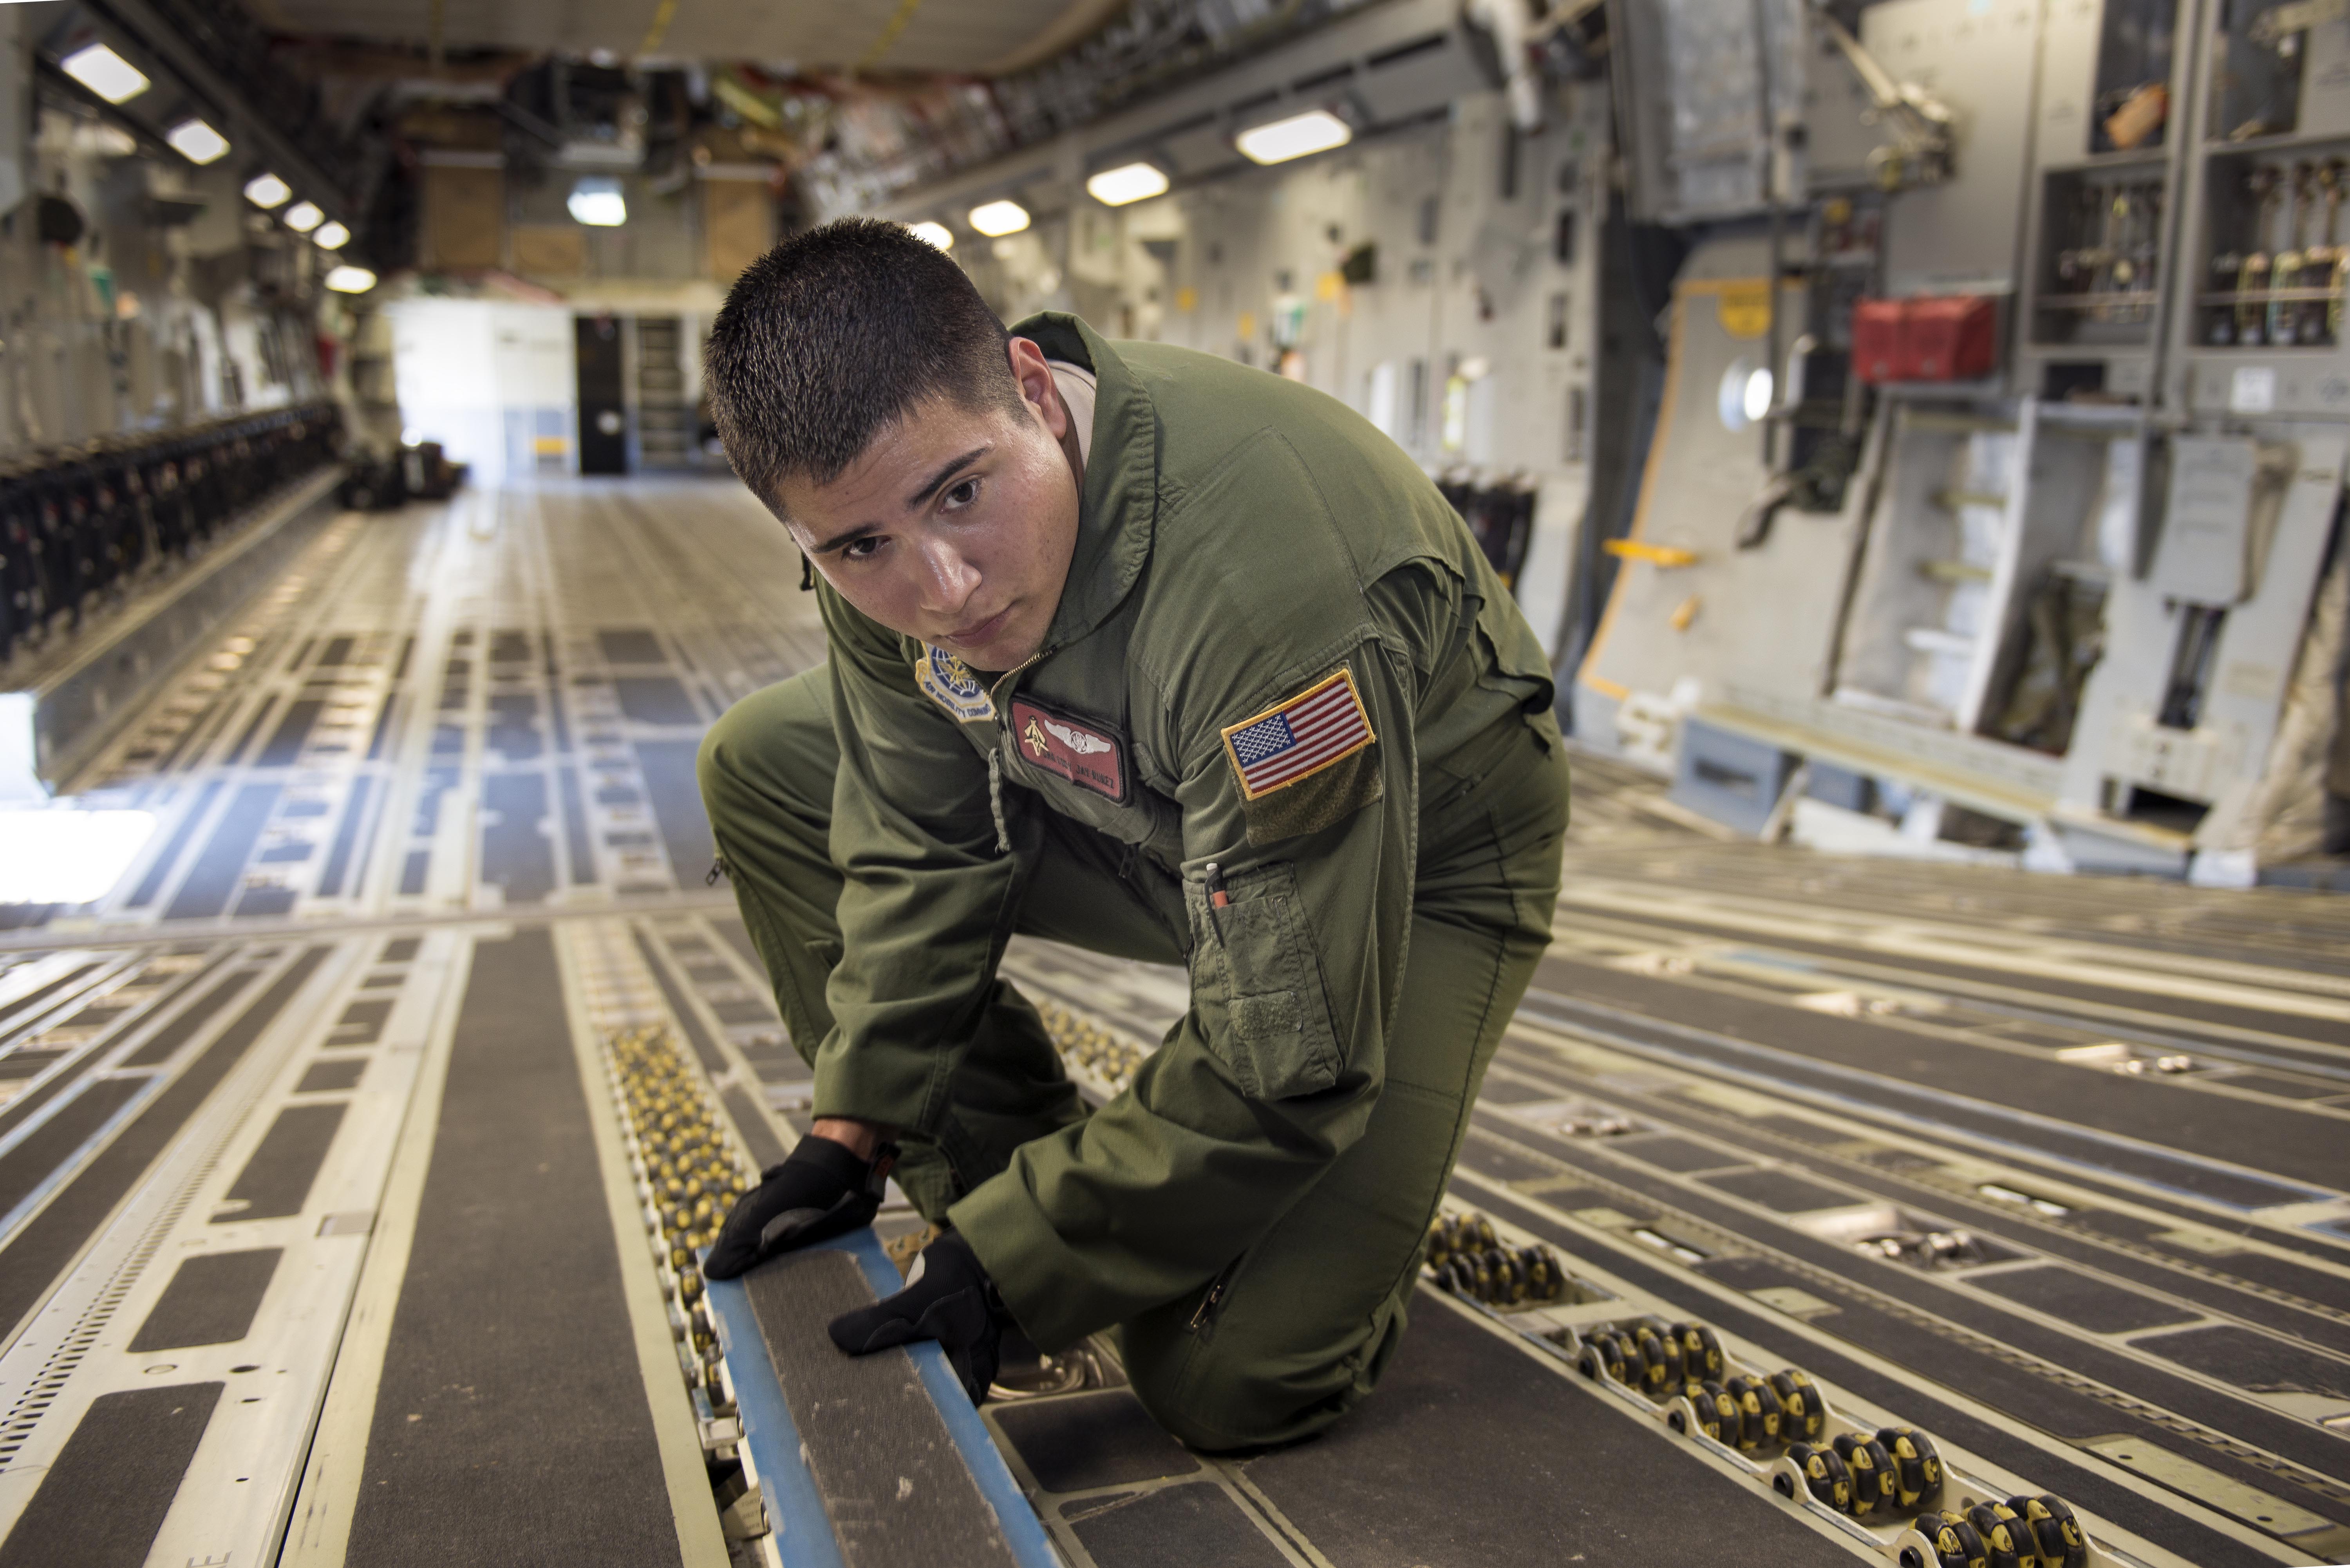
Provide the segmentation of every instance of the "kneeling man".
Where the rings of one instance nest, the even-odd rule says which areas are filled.
[[[778,1251],[869,1222],[889,1174],[943,1233],[920,1254],[905,1291],[831,1325],[845,1351],[938,1338],[975,1400],[984,1397],[1007,1321],[1048,1352],[1111,1326],[1136,1394],[1175,1436],[1211,1451],[1291,1439],[1324,1428],[1371,1388],[1400,1338],[1418,1259],[1496,1043],[1548,942],[1568,789],[1544,653],[1461,520],[1396,444],[1338,401],[1295,383],[1191,349],[1105,340],[1072,316],[1044,313],[1006,332],[952,260],[894,224],[850,220],[785,242],[743,275],[712,327],[706,386],[732,464],[815,565],[829,662],[739,702],[708,736],[700,775],[719,852],[814,1083],[813,1130],[728,1216],[706,1269],[724,1279]],[[1191,1006],[1120,1096],[1088,1114],[1035,1011],[997,971],[1014,932],[1189,970]]]

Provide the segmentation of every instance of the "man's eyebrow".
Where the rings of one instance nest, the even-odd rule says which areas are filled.
[[[923,486],[910,496],[905,508],[911,511],[928,503],[958,472],[992,451],[992,442],[983,444],[951,460],[940,467]]]
[[[953,458],[940,467],[922,486],[908,498],[905,508],[910,513],[926,504],[961,471],[993,450],[993,442],[983,444]],[[882,529],[882,524],[867,523],[844,531],[839,535],[812,546],[812,553],[818,555],[833,554]]]
[[[837,552],[867,536],[879,531],[880,524],[868,523],[845,531],[838,535],[811,546],[811,554],[827,555]]]

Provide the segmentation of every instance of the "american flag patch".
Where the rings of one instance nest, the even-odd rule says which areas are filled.
[[[1375,738],[1349,670],[1342,670],[1263,713],[1223,730],[1222,735],[1246,799],[1250,801],[1309,776],[1374,742]]]

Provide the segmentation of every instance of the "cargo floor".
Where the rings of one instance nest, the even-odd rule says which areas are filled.
[[[808,1080],[711,858],[691,769],[700,733],[731,701],[821,659],[822,638],[787,542],[733,486],[679,481],[545,486],[334,521],[72,781],[83,802],[154,813],[150,846],[104,901],[0,911],[0,1564],[891,1562],[891,1509],[846,1514],[839,1472],[795,1480],[741,1461],[790,1419],[814,1456],[856,1449],[819,1362],[705,1324],[649,1247],[616,1041],[667,1039],[742,1163],[777,1159],[807,1113]],[[1191,1455],[1149,1423],[1105,1342],[1022,1374],[979,1423],[920,1415],[980,1481],[1007,1476],[1036,1519],[988,1550],[1107,1568],[1194,1563],[1363,1565],[1899,1560],[1895,1540],[1777,1494],[1758,1459],[1671,1429],[1663,1407],[1577,1369],[1605,1324],[1706,1323],[1752,1366],[1803,1368],[1851,1423],[1919,1428],[1985,1495],[2055,1493],[2082,1512],[2109,1563],[2225,1565],[2350,1560],[2350,900],[1825,858],[1693,833],[1640,774],[1584,763],[1555,947],[1489,1074],[1451,1201],[1565,1262],[1575,1299],[1500,1313],[1424,1284],[1379,1390],[1321,1439],[1258,1455]],[[1118,1087],[1101,1043],[1147,1052],[1185,1004],[1181,974],[1023,940],[1006,967],[1055,1023],[1089,1093]]]

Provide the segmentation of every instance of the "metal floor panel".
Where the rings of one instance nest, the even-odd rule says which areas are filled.
[[[740,1413],[692,1382],[693,1324],[668,1317],[610,1084],[609,1046],[625,1030],[667,1030],[748,1165],[781,1158],[807,1116],[811,1082],[724,887],[712,887],[691,762],[702,731],[730,701],[824,657],[788,539],[734,484],[650,480],[463,493],[447,504],[332,521],[77,781],[88,803],[154,811],[159,829],[112,896],[92,907],[0,916],[0,1563],[794,1562],[776,1543],[820,1528],[839,1561],[888,1549],[887,1530],[848,1542],[781,1474],[737,1475]],[[2350,902],[1846,859],[1727,842],[1686,824],[1651,780],[1606,760],[1581,760],[1555,953],[1492,1064],[1452,1197],[1557,1250],[1608,1297],[1511,1320],[1425,1291],[1385,1386],[1324,1439],[1272,1455],[1194,1457],[1156,1433],[1097,1348],[1079,1390],[988,1407],[988,1428],[1071,1568],[1221,1562],[1326,1565],[1888,1557],[1560,1359],[1558,1339],[1633,1309],[1708,1321],[1764,1363],[1804,1367],[1846,1408],[1928,1428],[1981,1474],[2068,1497],[2124,1563],[2227,1565],[2350,1559]],[[1016,940],[1006,970],[1055,1018],[1137,1059],[1185,1008],[1182,973]],[[89,1472],[120,1500],[101,1520],[61,1506]],[[1928,1233],[1966,1238],[1939,1262],[1901,1251]]]
[[[582,1199],[597,1187],[588,1103],[578,1082],[550,933],[526,927],[504,940],[477,942],[456,1023],[431,1168],[416,1220],[413,1249],[383,1361],[347,1560],[357,1564],[494,1565],[523,1561],[623,1561],[650,1567],[679,1561],[652,1426],[633,1360],[619,1273],[622,1257],[600,1206]]]

